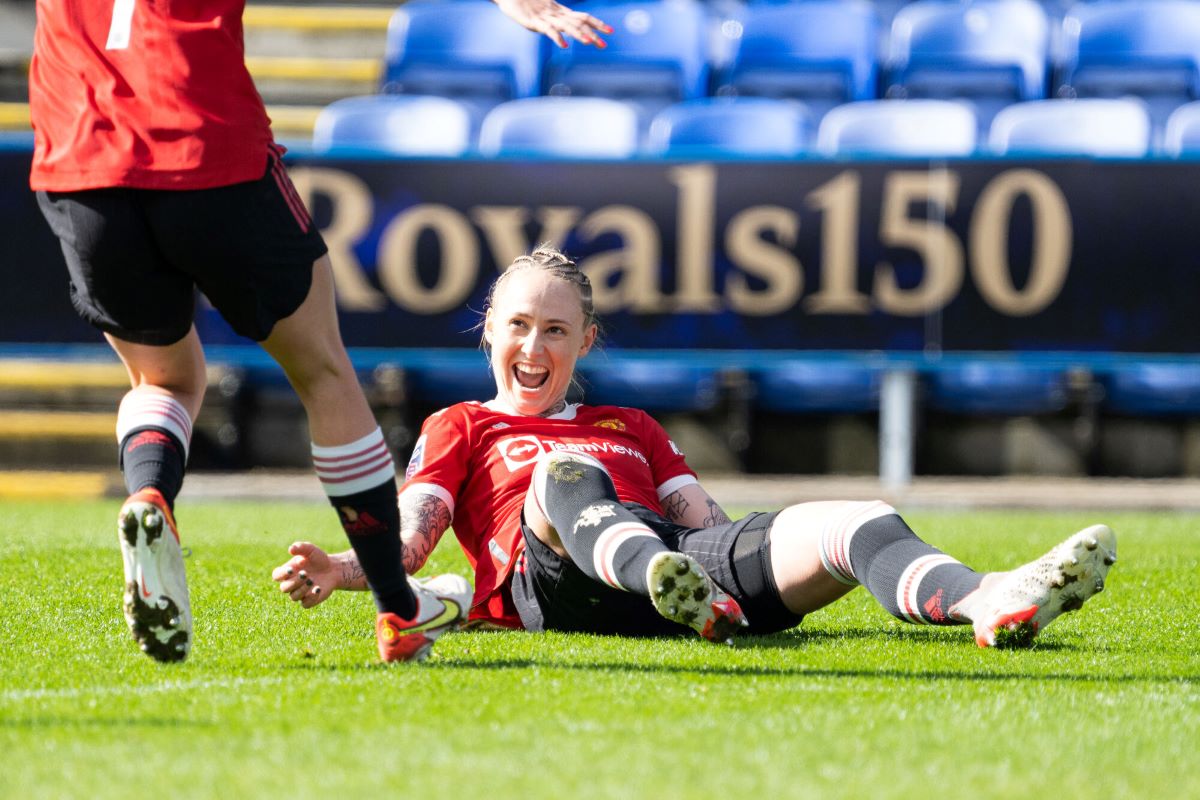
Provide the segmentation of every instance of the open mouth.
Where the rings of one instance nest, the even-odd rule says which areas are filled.
[[[538,389],[548,381],[549,371],[547,367],[525,364],[516,364],[513,368],[513,373],[516,380],[521,387],[528,389]]]

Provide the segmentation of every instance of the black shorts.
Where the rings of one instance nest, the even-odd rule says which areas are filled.
[[[39,206],[62,245],[70,275],[72,303],[87,322],[123,341],[165,346],[184,338],[193,324],[195,289],[199,289],[238,333],[259,342],[267,338],[275,324],[295,312],[310,292],[313,263],[328,251],[275,154],[270,153],[262,179],[217,188],[197,190],[160,190],[113,188],[71,192],[38,192]]]
[[[574,563],[559,556],[523,525],[525,548],[512,578],[512,598],[526,630],[552,630],[640,636],[695,634],[691,629],[661,617],[647,598],[610,587],[587,576]],[[746,633],[767,634],[797,626],[804,616],[790,611],[783,605],[771,574],[769,529],[778,512],[750,514],[737,521],[712,528],[691,529],[680,526],[637,504],[627,502],[626,507],[639,516],[671,548],[695,558],[718,585],[736,599],[750,623]]]

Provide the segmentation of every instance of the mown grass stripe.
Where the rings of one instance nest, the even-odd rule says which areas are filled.
[[[72,699],[105,696],[134,696],[161,693],[236,689],[267,686],[286,682],[286,676],[273,675],[253,678],[241,677],[222,679],[201,679],[189,681],[167,681],[161,684],[88,686],[0,691],[0,701],[24,702],[30,700],[61,699]]]

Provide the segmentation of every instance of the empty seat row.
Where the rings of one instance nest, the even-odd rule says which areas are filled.
[[[708,96],[760,96],[803,100],[816,118],[835,105],[880,97],[973,98],[981,129],[987,128],[994,113],[1009,103],[1050,97],[1114,97],[1132,94],[1146,99],[1157,132],[1174,106],[1200,98],[1200,0],[1094,0],[1073,5],[1055,27],[1042,4],[1030,0],[919,0],[900,7],[885,33],[873,5],[865,0],[814,0],[736,4],[722,14],[695,0],[596,0],[585,7],[614,27],[605,49],[574,45],[562,49],[504,19],[487,0],[412,0],[397,10],[389,30],[383,92],[440,95],[467,101],[479,114],[499,102],[544,94],[607,97],[636,102],[647,114],[668,103]]]
[[[619,370],[604,362],[579,364],[583,399],[592,404],[633,405],[657,412],[704,412],[717,408],[725,386],[749,391],[750,407],[764,411],[788,414],[876,413],[880,410],[882,377],[888,365],[800,358],[780,360],[735,370],[691,360],[661,356],[655,359],[621,357]],[[1121,416],[1200,416],[1200,365],[1184,363],[1128,363],[1091,371],[1016,360],[970,360],[926,372],[920,380],[922,406],[934,411],[975,416],[1045,415],[1063,412],[1080,393],[1072,389],[1081,383],[1099,388],[1100,411]],[[462,401],[489,399],[496,389],[489,369],[483,363],[431,366],[407,371],[410,396],[424,407],[440,407]],[[731,380],[732,373],[744,374],[745,380]]]
[[[1039,100],[1013,104],[1002,109],[981,136],[972,107],[961,102],[938,100],[886,100],[854,102],[833,108],[816,124],[804,103],[763,98],[707,98],[670,105],[654,116],[644,132],[635,105],[607,98],[535,97],[501,103],[486,114],[477,132],[470,109],[455,100],[432,96],[377,95],[336,101],[321,112],[314,127],[313,146],[317,153],[381,154],[422,157],[454,157],[477,153],[487,156],[619,159],[640,156],[683,158],[744,157],[788,158],[806,155],[860,157],[1066,156],[1140,158],[1152,152],[1151,122],[1144,104],[1136,99]],[[1162,152],[1173,157],[1200,155],[1200,101],[1177,108],[1168,121]]]

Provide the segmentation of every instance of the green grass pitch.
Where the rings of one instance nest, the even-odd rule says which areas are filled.
[[[923,537],[980,569],[1002,569],[1036,556],[1082,525],[1105,520],[1118,532],[1119,557],[1105,592],[1049,628],[1031,651],[979,651],[966,628],[938,629],[903,625],[881,611],[861,588],[789,633],[720,647],[695,639],[641,641],[590,636],[477,632],[446,635],[426,665],[376,665],[369,596],[343,594],[307,613],[285,599],[268,577],[290,540],[303,536],[341,550],[343,538],[330,509],[314,504],[189,504],[179,509],[196,619],[196,644],[186,664],[162,666],[139,654],[120,615],[121,567],[115,532],[116,501],[87,503],[4,503],[0,558],[0,796],[16,798],[510,798],[1037,798],[1200,797],[1200,602],[1200,518],[1176,514],[911,513],[905,516]],[[430,568],[465,570],[465,562],[448,536]]]

